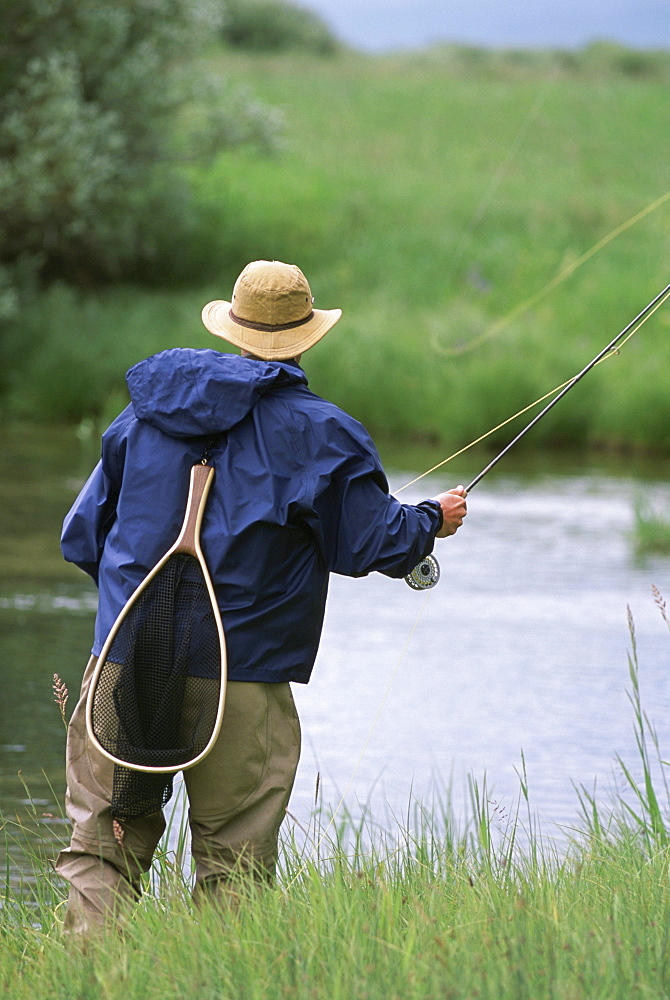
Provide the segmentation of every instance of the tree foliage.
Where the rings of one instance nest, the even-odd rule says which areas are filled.
[[[226,0],[226,12],[222,32],[223,39],[232,46],[252,50],[271,50],[304,49],[322,55],[335,53],[339,43],[327,24],[315,13],[287,0]]]
[[[0,316],[12,314],[19,288],[29,280],[61,278],[80,285],[140,272],[159,256],[161,244],[188,228],[188,189],[176,166],[175,115],[187,101],[204,101],[209,87],[199,58],[219,35],[224,15],[219,0],[114,0],[114,4],[91,0],[2,0],[0,40]],[[213,136],[211,119],[206,124],[210,148],[253,137],[271,141],[277,122],[269,111],[233,94],[234,115],[227,116],[218,92],[218,132]],[[192,148],[204,149],[201,135]]]

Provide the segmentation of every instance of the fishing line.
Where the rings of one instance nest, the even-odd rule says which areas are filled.
[[[530,125],[537,117],[546,98],[550,86],[554,81],[558,73],[558,67],[555,67],[545,80],[511,144],[506,156],[496,171],[488,187],[484,192],[467,227],[462,231],[461,236],[453,252],[451,266],[451,277],[452,281],[463,260],[467,241],[471,239],[474,231],[481,221],[502,184],[527,133]]]
[[[429,334],[432,349],[443,356],[452,357],[468,353],[497,335],[515,319],[529,311],[535,305],[546,298],[551,292],[570,277],[576,270],[593,257],[611,242],[661,206],[670,199],[670,190],[657,198],[599,240],[588,250],[574,261],[563,268],[539,290],[518,304],[511,310],[466,344],[458,347],[446,347],[439,343],[439,335],[433,331]]]
[[[481,442],[519,417],[531,410],[536,406],[558,393],[573,383],[578,378],[577,374],[506,419],[437,464],[397,489],[393,493],[399,493],[413,485]],[[618,346],[610,349],[608,353],[594,363],[594,367],[614,356],[618,356],[622,348],[631,338],[664,303],[670,296],[670,285],[661,294],[655,304],[637,321],[633,321],[634,325]]]

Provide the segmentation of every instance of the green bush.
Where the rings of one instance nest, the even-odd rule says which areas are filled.
[[[667,51],[661,49],[648,51],[629,48],[612,41],[597,41],[585,47],[582,51],[582,67],[600,74],[609,73],[635,78],[667,79],[670,66],[670,61]]]
[[[95,294],[85,293],[57,281],[24,306],[20,320],[7,323],[0,345],[0,370],[3,374],[3,401],[12,414],[24,418],[37,418],[50,422],[78,422],[88,417],[110,421],[128,401],[124,375],[128,368],[145,356],[165,348],[188,345],[193,340],[199,346],[210,346],[198,315],[204,300],[200,293],[169,296],[162,290],[151,292],[126,286]]]
[[[337,49],[337,41],[327,25],[315,13],[283,0],[227,0],[226,5],[227,16],[222,31],[223,39],[232,46],[252,50],[285,50],[295,48],[303,49],[319,54],[331,54]]]
[[[190,194],[178,161],[185,151],[199,154],[259,136],[269,139],[276,131],[277,119],[260,105],[209,82],[200,55],[216,40],[222,19],[219,5],[209,0],[118,0],[112,5],[90,0],[3,0],[0,57],[0,319],[17,308],[17,292],[31,277],[49,280],[60,278],[82,287],[127,275],[145,277],[168,247],[193,224]],[[176,113],[197,98],[196,137],[175,139]],[[207,113],[207,96],[216,96],[217,120]],[[224,114],[225,104],[233,104],[233,114]]]

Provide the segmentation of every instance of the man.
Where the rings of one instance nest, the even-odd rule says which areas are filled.
[[[184,515],[190,471],[211,439],[216,473],[202,525],[202,545],[220,608],[227,645],[228,687],[222,731],[208,757],[184,773],[196,874],[196,897],[223,892],[234,871],[270,880],[276,866],[278,829],[284,816],[299,759],[300,730],[289,682],[307,683],[318,650],[330,571],[357,577],[376,570],[395,578],[405,576],[433,547],[434,539],[455,533],[466,513],[465,490],[461,487],[413,506],[392,498],[374,445],[359,422],[311,392],[298,360],[339,321],[341,310],[314,310],[310,286],[299,268],[279,262],[256,261],[247,266],[236,281],[231,302],[217,300],[205,306],[201,318],[209,331],[241,349],[241,356],[210,350],[171,349],[139,363],[126,375],[132,401],[103,434],[102,458],[66,518],[62,538],[62,554],[94,577],[100,594],[93,649],[68,734],[66,808],[73,827],[71,845],[60,854],[55,868],[71,885],[65,926],[75,933],[99,926],[123,903],[137,898],[140,874],[147,870],[165,825],[162,812],[117,826],[110,813],[114,765],[95,750],[85,733],[85,699],[97,657],[113,622],[132,592],[176,538]]]

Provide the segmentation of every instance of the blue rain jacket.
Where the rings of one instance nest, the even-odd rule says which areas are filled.
[[[402,504],[392,497],[375,447],[361,423],[308,389],[306,375],[295,361],[266,362],[211,350],[173,349],[137,363],[126,376],[132,402],[103,434],[101,459],[65,519],[61,541],[64,557],[90,574],[100,586],[93,652],[98,655],[115,619],[132,592],[177,538],[185,513],[191,466],[200,460],[209,436],[218,435],[211,459],[216,471],[203,520],[201,542],[220,608],[228,649],[228,675],[231,680],[308,682],[321,635],[330,572],[357,577],[376,570],[400,578],[431,550],[443,518],[437,501],[427,500],[417,506]]]

